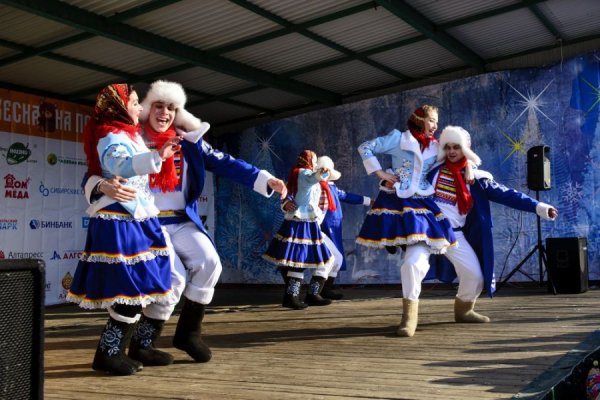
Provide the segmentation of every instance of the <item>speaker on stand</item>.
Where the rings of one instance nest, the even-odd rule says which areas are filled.
[[[548,157],[550,149],[549,146],[543,145],[531,147],[527,153],[527,185],[529,189],[536,191],[536,198],[539,202],[539,191],[546,191],[551,189],[551,182],[550,161]],[[498,285],[497,290],[506,284],[509,280],[516,272],[520,272],[532,280],[536,280],[525,272],[519,269],[526,263],[529,258],[538,252],[539,276],[539,284],[543,285],[543,267],[548,265],[546,250],[542,241],[540,217],[537,215],[537,243],[527,255],[523,259]],[[553,275],[548,270],[548,283],[555,295],[556,291],[554,284],[555,280]]]
[[[43,399],[43,337],[44,315],[45,275],[44,262],[40,260],[22,259],[5,259],[0,261],[0,303],[2,307],[2,319],[0,323],[0,399],[15,400]]]
[[[527,187],[532,190],[539,191],[551,190],[551,180],[550,161],[548,157],[550,149],[549,146],[542,145],[540,146],[535,146],[529,149],[527,153]]]

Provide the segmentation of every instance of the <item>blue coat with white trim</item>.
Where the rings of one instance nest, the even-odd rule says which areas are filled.
[[[206,171],[209,171],[218,176],[227,178],[252,189],[259,176],[261,170],[243,160],[239,160],[227,154],[215,149],[203,140],[193,143],[184,140],[181,143],[183,156],[188,166],[186,179],[187,187],[183,189],[186,202],[185,213],[197,226],[201,230],[205,233],[207,233],[198,212],[198,206],[197,201],[201,194],[205,184]]]
[[[344,258],[340,270],[346,270],[347,268],[343,244],[342,227],[342,222],[343,216],[341,202],[344,202],[350,204],[365,204],[365,196],[346,192],[340,189],[333,183],[329,182],[329,188],[335,202],[336,210],[332,211],[328,210],[322,223],[321,224],[321,229],[333,242]]]
[[[484,286],[491,298],[496,290],[496,284],[494,272],[494,253],[492,229],[493,225],[490,206],[490,201],[498,203],[517,210],[535,213],[538,201],[525,194],[509,188],[493,180],[489,174],[479,170],[475,170],[475,182],[468,186],[473,199],[473,207],[467,216],[463,231],[466,239],[472,247],[478,257],[484,277]],[[425,279],[437,279],[447,282],[453,281],[457,276],[451,263],[443,256],[432,256],[430,260],[431,268]],[[427,177],[432,180],[441,165],[434,168]]]

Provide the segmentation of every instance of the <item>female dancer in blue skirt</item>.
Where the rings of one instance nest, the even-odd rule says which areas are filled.
[[[313,276],[309,288],[307,303],[318,305],[325,304],[320,294],[328,275],[329,271],[333,266],[334,258],[324,241],[319,225],[324,213],[319,206],[322,188],[320,182],[325,180],[329,173],[326,167],[317,171],[317,157],[315,153],[309,150],[304,150],[298,157],[288,179],[288,194],[293,197],[296,205],[292,210],[285,212],[284,221],[263,256],[267,260],[283,268],[287,273],[285,279],[285,290],[283,306],[295,309],[303,309],[308,305],[299,299],[301,285],[305,268],[316,268],[322,272],[323,276]],[[333,204],[331,193],[326,191],[328,198],[329,204]]]
[[[93,114],[84,130],[84,149],[88,162],[88,175],[103,175],[106,179],[118,175],[128,179],[127,184],[137,188],[137,195],[134,200],[121,203],[104,196],[90,206],[87,211],[91,217],[84,252],[78,264],[67,299],[87,309],[106,308],[109,313],[109,319],[102,333],[92,365],[93,369],[117,375],[130,375],[140,370],[143,365],[123,354],[144,305],[156,302],[167,302],[171,293],[171,280],[170,275],[172,258],[157,218],[158,213],[149,190],[147,174],[159,172],[163,161],[178,151],[180,138],[173,138],[166,142],[159,151],[149,152],[138,131],[138,122],[142,107],[139,103],[137,94],[130,85],[122,84],[113,84],[102,89],[97,98]]]
[[[436,161],[438,152],[438,144],[433,135],[437,129],[438,115],[437,108],[429,105],[424,105],[412,113],[407,123],[409,129],[404,132],[394,129],[388,135],[376,138],[360,145],[358,149],[368,174],[374,174],[384,181],[378,196],[366,217],[356,242],[366,246],[381,248],[386,247],[405,246],[406,250],[400,270],[403,295],[403,315],[397,334],[403,337],[410,337],[414,335],[418,319],[418,301],[421,290],[421,283],[429,268],[429,254],[443,254],[449,246],[455,245],[456,240],[449,222],[443,215],[433,199],[434,190],[426,176]],[[388,172],[384,172],[376,157],[377,153],[391,155],[392,169]],[[392,190],[385,187],[386,183],[393,185]]]

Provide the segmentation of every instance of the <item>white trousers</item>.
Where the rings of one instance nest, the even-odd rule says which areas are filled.
[[[163,226],[166,230],[165,237],[170,248],[174,249],[176,257],[171,271],[173,299],[169,304],[151,304],[144,309],[144,315],[151,318],[163,320],[168,320],[182,295],[192,301],[203,304],[208,304],[212,301],[214,290],[222,271],[222,266],[217,252],[212,242],[207,235],[200,231],[192,221],[179,224],[172,224]]]
[[[329,251],[332,253],[334,260],[333,264],[327,267],[319,267],[314,270],[312,276],[317,276],[322,277],[326,279],[329,277],[336,277],[342,265],[343,257],[341,253],[337,248],[334,243],[326,234],[322,233],[322,237],[325,244]]]
[[[459,279],[459,284],[456,297],[465,302],[472,302],[476,300],[482,292],[484,285],[484,280],[483,275],[479,261],[473,249],[466,239],[462,231],[456,231],[455,235],[458,242],[458,246],[449,247],[445,255],[453,264]]]
[[[479,262],[474,251],[465,238],[463,232],[457,231],[455,235],[458,242],[458,246],[453,246],[448,248],[445,254],[454,266],[459,279],[459,284],[457,296],[460,299],[467,302],[475,301],[479,296],[483,289],[483,276]],[[430,267],[429,262],[430,251],[428,246],[422,243],[418,243],[407,247],[401,267],[401,278],[403,298],[413,300],[417,300],[420,296],[422,285],[422,280],[426,275]]]
[[[400,268],[403,298],[413,300],[418,300],[421,292],[422,282],[428,271],[430,266],[429,262],[430,250],[429,246],[423,243],[418,243],[413,245],[407,246],[402,264]]]

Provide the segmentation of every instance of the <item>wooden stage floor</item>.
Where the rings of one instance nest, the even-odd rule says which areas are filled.
[[[401,316],[400,288],[344,288],[345,299],[325,307],[313,307],[300,311],[284,309],[279,304],[282,288],[278,286],[217,287],[215,299],[205,318],[204,337],[213,352],[213,359],[207,364],[194,364],[186,354],[173,348],[170,342],[179,315],[178,310],[166,325],[158,346],[175,355],[175,364],[165,367],[147,367],[135,376],[115,377],[94,372],[90,367],[100,331],[106,320],[106,312],[86,312],[73,306],[47,307],[45,320],[44,383],[44,399],[259,399],[263,400],[302,399],[509,399],[523,391],[530,393],[546,391],[570,370],[572,365],[600,345],[596,333],[600,318],[600,289],[594,288],[583,294],[553,295],[539,287],[504,287],[494,299],[480,298],[476,309],[492,318],[490,324],[457,324],[453,322],[453,288],[426,288],[421,299],[418,331],[413,338],[401,338],[394,335]]]

